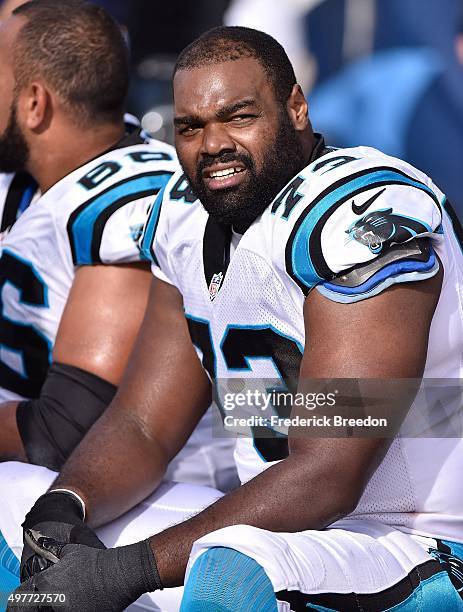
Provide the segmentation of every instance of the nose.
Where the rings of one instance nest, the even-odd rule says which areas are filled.
[[[234,141],[231,137],[225,125],[217,122],[206,125],[203,131],[203,135],[201,153],[204,156],[216,156],[225,151],[236,151],[236,145]]]

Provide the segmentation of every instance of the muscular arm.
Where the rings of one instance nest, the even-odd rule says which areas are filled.
[[[198,404],[209,400],[209,389],[198,360],[194,360],[181,307],[181,298],[173,289],[157,281],[139,338],[118,395],[111,407],[93,428],[68,462],[56,484],[77,491],[88,504],[90,524],[97,525],[118,515],[148,494],[160,479],[160,465],[164,465],[180,440],[177,427],[191,430]],[[212,531],[235,524],[246,524],[273,531],[294,531],[323,528],[354,509],[369,477],[387,448],[386,440],[357,438],[319,439],[293,437],[290,431],[289,456],[194,517],[152,537],[150,541],[164,586],[182,585],[189,554],[194,541]],[[333,303],[314,291],[307,298],[304,310],[307,340],[299,379],[352,377],[407,378],[421,377],[425,362],[429,328],[440,290],[441,275],[429,280],[396,286],[369,300],[348,305]],[[374,342],[368,342],[359,329],[367,331],[374,329]],[[174,424],[167,416],[171,411],[178,416]],[[380,361],[377,346],[382,346]]]
[[[184,315],[182,297],[175,288],[154,278],[144,319],[127,369],[117,394],[106,412],[95,424],[68,460],[54,486],[71,488],[80,493],[86,502],[90,525],[99,525],[120,515],[146,497],[159,483],[169,462],[182,447],[211,401],[210,383],[203,370],[191,341]]]
[[[53,352],[53,360],[80,368],[92,373],[113,384],[118,386],[124,371],[146,308],[151,276],[150,272],[144,264],[131,264],[115,266],[87,266],[78,268],[61,320]]]
[[[324,439],[292,438],[290,434],[289,457],[264,472],[191,519],[152,537],[151,542],[164,586],[181,585],[193,541],[219,528],[235,524],[246,524],[273,531],[297,531],[307,529],[321,529],[354,509],[371,474],[387,449],[387,441],[380,439],[350,438]],[[348,305],[332,303],[314,290],[307,298],[304,310],[306,326],[306,345],[300,373],[300,379],[354,377],[370,378],[421,377],[425,361],[429,328],[440,290],[441,276],[428,281],[397,286],[370,300]],[[368,332],[374,329],[375,342],[368,342]],[[382,347],[380,361],[378,357],[378,346]]]
[[[117,386],[125,368],[146,308],[151,275],[145,264],[132,265],[82,267],[78,269],[61,319],[53,352],[53,360],[67,365],[75,366]],[[7,402],[0,405],[0,419],[3,424],[0,440],[0,458],[27,460],[16,422],[17,402]]]
[[[0,461],[6,461],[10,460],[21,461],[27,461],[23,445],[18,429],[16,421],[16,410],[18,405],[18,401],[10,401],[0,404],[0,421],[2,425],[0,444]]]

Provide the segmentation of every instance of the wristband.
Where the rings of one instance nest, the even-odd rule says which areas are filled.
[[[50,493],[62,493],[70,496],[74,499],[80,504],[82,513],[82,521],[85,521],[86,515],[86,506],[84,500],[74,491],[64,488],[55,488],[48,491]]]

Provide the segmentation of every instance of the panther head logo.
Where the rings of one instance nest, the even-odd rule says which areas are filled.
[[[372,253],[376,254],[382,251],[385,244],[402,243],[419,234],[432,231],[430,227],[415,219],[408,217],[391,213],[393,208],[388,208],[370,212],[354,223],[345,231],[350,240],[354,240],[368,247]]]
[[[463,561],[452,553],[451,549],[443,542],[439,540],[436,540],[439,549],[430,548],[429,551],[430,555],[440,563],[446,570],[452,583],[462,599],[463,599]]]

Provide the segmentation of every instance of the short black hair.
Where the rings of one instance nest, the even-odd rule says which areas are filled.
[[[82,125],[93,125],[98,122],[114,122],[122,119],[129,83],[129,50],[120,26],[103,8],[82,0],[30,0],[14,10],[12,14],[26,18],[26,22],[19,31],[15,44],[13,66],[17,92],[33,79],[42,77],[70,109],[77,124]]]
[[[265,71],[273,87],[277,99],[282,105],[286,103],[296,82],[294,70],[288,57],[282,45],[269,35],[263,32],[250,28],[238,26],[220,26],[207,31],[185,48],[178,57],[173,74],[180,70],[187,70],[206,65],[238,60],[244,58],[254,58],[259,62]]]

